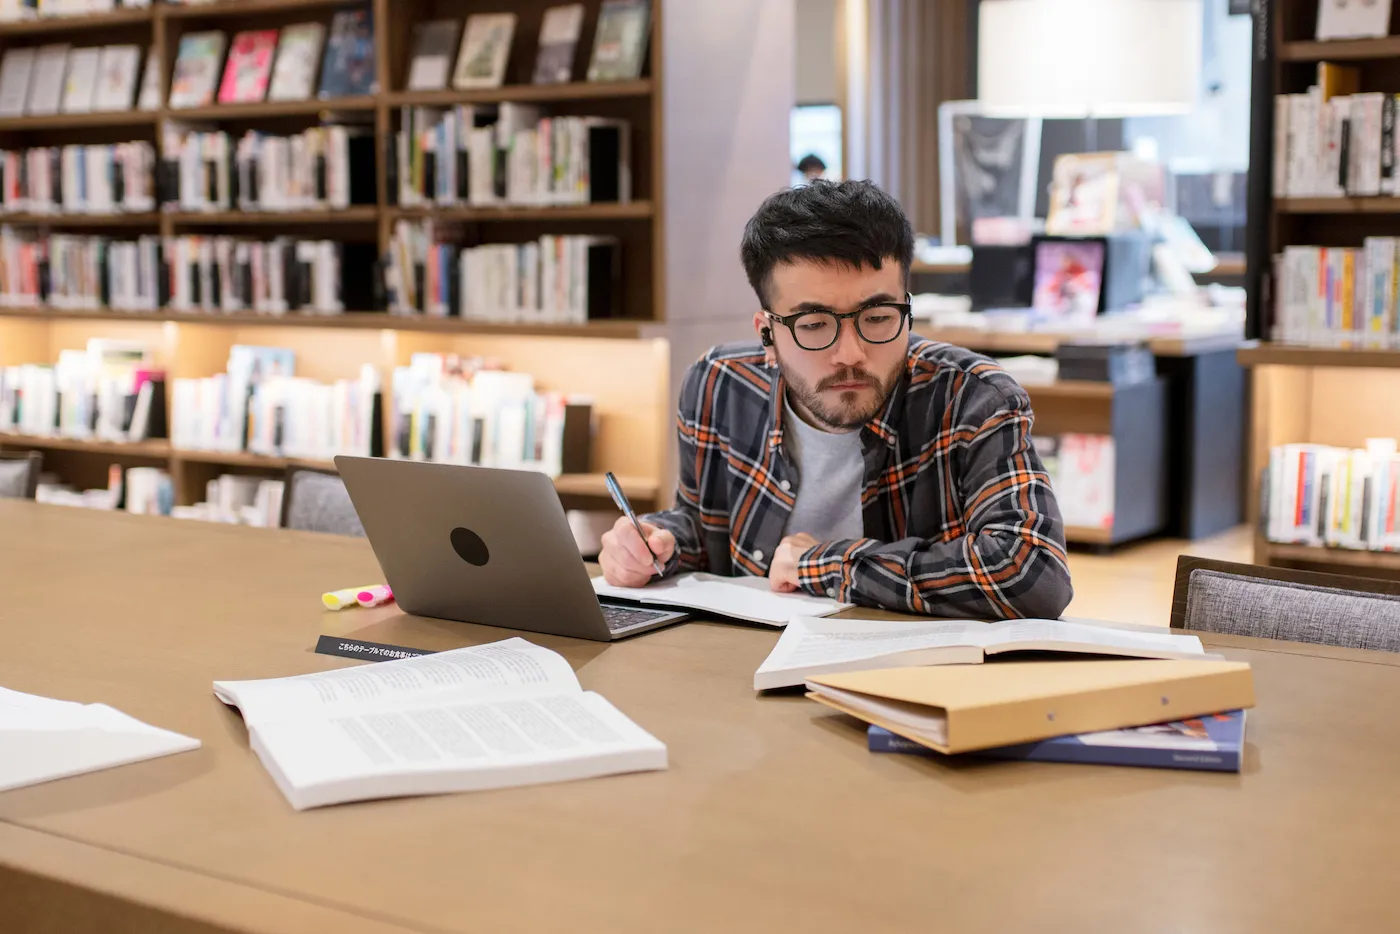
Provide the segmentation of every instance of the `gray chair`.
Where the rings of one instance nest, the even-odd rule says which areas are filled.
[[[1272,567],[1264,567],[1183,556],[1179,557],[1170,626],[1174,628],[1400,653],[1400,582]]]
[[[365,537],[365,532],[343,482],[336,473],[303,468],[290,468],[286,473],[281,524],[283,528]]]
[[[34,499],[42,467],[42,453],[37,451],[0,451],[0,498],[13,498]]]

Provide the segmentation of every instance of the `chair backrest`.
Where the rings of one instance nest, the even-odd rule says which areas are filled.
[[[1264,567],[1183,556],[1179,557],[1171,620],[1171,627],[1221,633],[1356,648],[1400,652],[1400,582],[1272,567]]]
[[[0,451],[0,498],[15,498],[34,499],[42,468],[42,453],[37,451],[27,451],[13,452]]]
[[[286,475],[281,526],[286,528],[363,537],[365,532],[343,482],[336,473],[302,468],[291,468]]]

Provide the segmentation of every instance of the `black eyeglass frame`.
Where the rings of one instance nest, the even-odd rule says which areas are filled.
[[[912,328],[912,295],[906,291],[906,302],[880,302],[865,306],[854,311],[842,313],[824,310],[807,311],[787,316],[780,316],[764,308],[765,315],[770,319],[787,327],[799,349],[814,352],[818,352],[828,349],[840,340],[843,321],[851,320],[858,336],[861,340],[873,345],[879,345],[896,341],[904,332],[907,323]],[[890,338],[881,341],[869,340],[860,329],[860,316],[865,312],[878,308],[896,309],[901,313],[899,329]],[[825,315],[836,319],[837,325],[832,340],[824,346],[815,348],[803,346],[795,329],[798,322],[811,315]]]

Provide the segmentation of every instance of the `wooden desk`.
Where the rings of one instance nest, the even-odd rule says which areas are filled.
[[[1210,640],[1254,666],[1260,706],[1250,714],[1248,762],[1243,775],[869,755],[860,729],[798,696],[754,697],[750,676],[776,639],[773,631],[714,624],[687,624],[612,645],[533,637],[567,656],[582,678],[670,746],[670,770],[566,784],[293,812],[249,749],[241,720],[212,696],[213,679],[272,677],[356,664],[310,652],[322,628],[366,630],[364,637],[441,648],[505,637],[501,630],[404,618],[390,607],[328,615],[315,600],[324,589],[375,579],[376,565],[364,541],[102,514],[0,500],[0,683],[15,689],[113,705],[141,719],[203,739],[200,751],[0,794],[0,930],[19,932],[486,932],[881,931],[1384,931],[1400,924],[1393,886],[1400,809],[1391,786],[1400,768],[1400,657],[1233,639]]]

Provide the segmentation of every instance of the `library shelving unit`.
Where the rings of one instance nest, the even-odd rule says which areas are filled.
[[[1377,39],[1314,41],[1319,0],[1268,0],[1255,10],[1256,55],[1252,93],[1251,191],[1250,218],[1254,232],[1248,260],[1252,310],[1247,323],[1248,342],[1237,355],[1250,374],[1251,418],[1248,508],[1254,535],[1254,563],[1392,578],[1400,577],[1400,554],[1268,542],[1263,533],[1261,483],[1272,446],[1308,442],[1360,448],[1368,437],[1400,437],[1400,350],[1305,346],[1270,342],[1270,258],[1292,244],[1359,247],[1367,236],[1394,236],[1400,227],[1400,197],[1272,198],[1274,94],[1302,93],[1315,82],[1318,62],[1336,62],[1358,67],[1363,91],[1400,92],[1400,35]]]
[[[54,361],[61,349],[81,348],[92,336],[146,341],[170,378],[206,377],[223,371],[230,346],[241,343],[293,348],[299,374],[323,381],[354,376],[366,362],[379,367],[386,392],[391,371],[422,351],[494,357],[511,369],[531,373],[542,388],[589,396],[596,416],[590,473],[560,477],[556,486],[566,507],[587,508],[609,504],[599,474],[616,472],[638,507],[666,506],[674,477],[674,398],[685,368],[712,344],[745,337],[753,305],[736,253],[743,223],[762,199],[787,184],[787,120],[793,97],[791,20],[762,5],[729,5],[723,29],[714,28],[715,10],[683,0],[652,0],[647,62],[638,81],[584,82],[602,0],[587,0],[572,84],[530,84],[543,14],[553,0],[218,0],[204,3],[0,24],[0,49],[62,41],[78,46],[131,43],[159,49],[163,72],[160,110],[0,118],[0,148],[160,139],[167,121],[191,122],[230,130],[297,131],[331,116],[360,117],[376,134],[377,203],[336,212],[190,214],[173,212],[110,216],[5,216],[0,223],[64,230],[173,235],[188,231],[266,236],[288,234],[386,246],[396,219],[424,216],[452,222],[469,244],[522,242],[546,234],[596,234],[614,237],[621,243],[622,275],[618,317],[575,325],[502,325],[356,309],[339,315],[77,311],[0,306],[0,365]],[[631,124],[632,199],[629,203],[487,208],[398,208],[390,194],[384,155],[392,143],[401,106],[530,101],[552,113],[622,118]],[[378,92],[362,97],[167,109],[164,105],[180,35],[186,31],[272,28],[314,20],[328,25],[337,9],[367,5],[373,12]],[[126,445],[13,435],[0,437],[3,448],[44,450],[46,467],[77,486],[104,486],[109,464],[167,466],[175,483],[177,504],[195,502],[218,473],[278,474],[294,461],[250,454],[175,450],[165,440]],[[504,85],[497,89],[405,92],[415,22],[507,11],[518,16]]]

